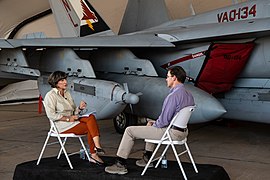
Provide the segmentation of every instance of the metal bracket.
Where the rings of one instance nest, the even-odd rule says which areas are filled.
[[[31,76],[39,77],[40,75],[40,71],[36,69],[29,68],[17,66],[10,66],[4,65],[0,65],[0,70],[4,72],[13,73],[26,75]]]

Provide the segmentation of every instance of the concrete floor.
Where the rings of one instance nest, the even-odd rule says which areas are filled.
[[[214,164],[224,167],[232,180],[259,180],[270,179],[270,124],[260,124],[235,121],[228,123],[210,123],[199,125],[194,125],[190,126],[190,134],[188,139],[189,145],[196,163],[205,164]],[[0,106],[0,159],[0,176],[2,180],[8,180],[12,179],[16,165],[20,163],[37,159],[45,139],[49,126],[47,119],[44,113],[40,114],[37,113],[38,106],[35,102],[34,104],[12,105]],[[112,120],[98,121],[101,132],[101,142],[108,156],[115,156],[122,135],[116,133],[113,126]],[[137,140],[130,157],[140,158],[144,147],[143,140]],[[55,145],[46,149],[45,154],[46,157],[55,156],[59,148]],[[67,150],[78,150],[78,143],[67,144]],[[173,159],[171,155],[167,159]]]

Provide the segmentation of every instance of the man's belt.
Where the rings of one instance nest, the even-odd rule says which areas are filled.
[[[173,125],[172,124],[171,129],[177,130],[182,132],[186,132],[187,130],[187,128],[181,128]]]

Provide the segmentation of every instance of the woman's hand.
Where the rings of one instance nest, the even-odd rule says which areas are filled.
[[[70,116],[70,122],[73,122],[79,119],[79,116],[75,115],[71,115],[73,116]]]
[[[82,101],[81,100],[79,107],[80,110],[82,110],[86,108],[87,104],[86,102]]]

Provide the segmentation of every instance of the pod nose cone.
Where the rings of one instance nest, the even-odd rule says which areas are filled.
[[[191,91],[194,97],[196,106],[197,106],[193,114],[192,115],[190,121],[188,122],[192,124],[195,123],[201,123],[210,121],[218,118],[222,116],[223,114],[227,112],[223,105],[215,98],[211,95],[203,91],[202,90],[190,85],[186,85],[186,88]]]
[[[191,119],[191,123],[205,122],[210,121],[216,119],[220,117],[225,113],[227,112],[226,110],[220,102],[216,99],[212,97],[208,97],[207,99],[203,99],[205,100],[201,102],[203,103],[198,103],[198,112],[196,113],[194,113],[194,119],[193,121]],[[196,108],[195,112],[197,110]],[[193,122],[194,120],[195,122]],[[195,120],[196,119],[198,120]]]
[[[125,103],[130,104],[137,104],[139,101],[139,97],[136,95],[131,93],[127,93],[126,95],[125,93],[123,98]]]

